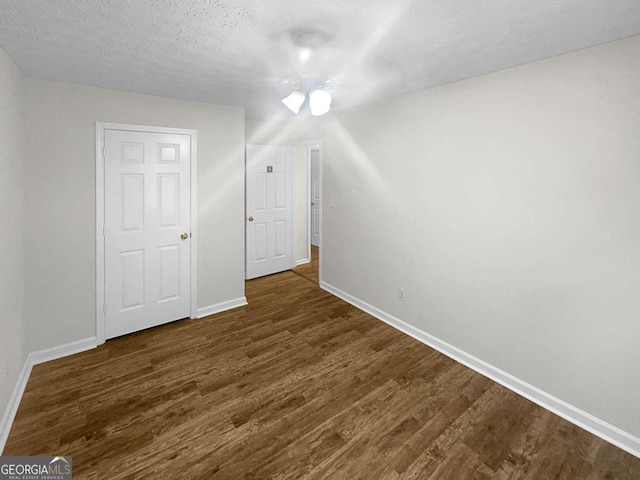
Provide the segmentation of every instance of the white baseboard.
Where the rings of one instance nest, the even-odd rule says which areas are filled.
[[[320,287],[323,289],[421,342],[446,355],[456,361],[472,369],[559,416],[635,456],[640,458],[640,438],[635,436],[560,399],[496,367],[405,322],[321,280]]]
[[[38,351],[30,353],[25,360],[24,364],[16,383],[0,424],[0,453],[3,452],[9,433],[29,379],[31,372],[33,366],[48,361],[53,360],[94,348],[98,345],[96,337],[91,337],[67,344]]]
[[[248,304],[245,296],[239,298],[224,302],[223,302],[206,307],[200,308],[197,311],[197,319],[201,318],[218,313],[243,306]]]
[[[76,341],[66,344],[30,353],[28,357],[32,365],[35,365],[85,351],[97,347],[97,337],[90,337],[88,338]]]
[[[32,367],[29,357],[27,357],[24,363],[13,390],[8,404],[6,408],[0,424],[0,454],[2,454],[14,420],[30,375]]]
[[[305,258],[305,259],[298,260],[296,263],[296,266],[300,266],[301,265],[310,263],[311,260],[309,258]]]

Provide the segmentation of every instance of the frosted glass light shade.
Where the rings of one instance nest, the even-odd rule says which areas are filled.
[[[282,100],[282,103],[293,112],[298,115],[300,109],[303,104],[305,100],[305,95],[301,92],[295,89],[292,93]]]
[[[326,114],[330,109],[332,100],[331,96],[326,90],[317,89],[312,91],[309,95],[309,105],[311,112],[312,116],[320,116]]]

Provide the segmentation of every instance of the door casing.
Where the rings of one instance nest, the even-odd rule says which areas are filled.
[[[190,318],[197,318],[197,312],[197,192],[196,188],[197,178],[197,130],[186,129],[103,122],[95,122],[96,195],[96,334],[97,344],[103,344],[105,340],[105,314],[104,310],[105,298],[105,256],[104,231],[105,219],[104,208],[105,204],[104,141],[104,131],[109,129],[116,130],[189,135],[191,140],[190,197],[191,243],[190,268]]]

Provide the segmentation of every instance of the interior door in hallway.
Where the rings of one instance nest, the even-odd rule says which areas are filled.
[[[120,130],[104,131],[105,199],[104,205],[105,293],[105,338],[111,338],[190,316],[190,253],[191,245],[190,232],[191,212],[190,199],[191,137],[187,135]]]
[[[294,266],[293,255],[293,153],[292,146],[247,145],[246,152],[246,278],[250,279],[290,269]]]
[[[320,227],[321,205],[321,185],[320,162],[320,151],[316,148],[311,150],[310,155],[310,187],[311,207],[310,211],[311,215],[311,245],[318,247],[320,246]]]

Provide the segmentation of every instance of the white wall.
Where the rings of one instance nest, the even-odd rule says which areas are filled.
[[[261,121],[248,119],[245,121],[246,143],[251,144],[289,145],[306,140],[311,140],[319,138],[321,132],[320,128],[321,120],[319,117],[295,117],[288,114],[285,118]]]
[[[24,307],[24,217],[22,132],[23,128],[22,89],[23,76],[4,51],[0,47],[0,226],[0,337],[0,419],[5,413],[13,390],[27,355],[26,342],[27,323]],[[3,421],[0,425],[0,436],[4,425]],[[0,448],[3,442],[0,437]]]
[[[539,388],[634,435],[640,437],[640,381],[640,80],[640,37],[633,38],[488,75],[355,108],[326,119],[324,141],[323,277],[332,285]],[[398,288],[407,289],[406,302],[398,301]],[[332,195],[336,200],[336,208],[327,208]]]
[[[34,351],[95,336],[95,177],[94,122],[99,121],[196,129],[198,133],[198,307],[202,308],[244,297],[244,109],[239,107],[223,106],[29,79],[26,85],[26,122],[27,260],[26,265],[30,350]]]

